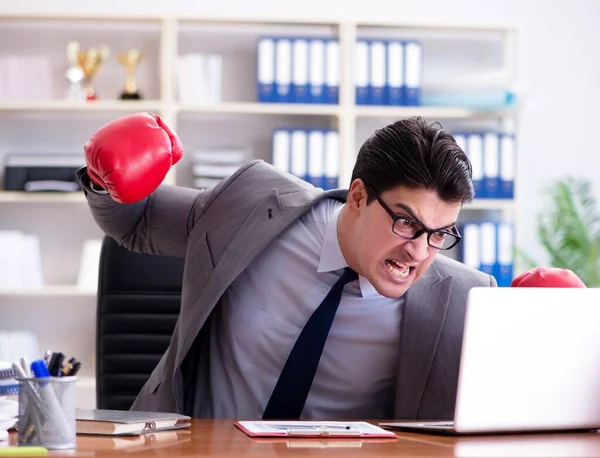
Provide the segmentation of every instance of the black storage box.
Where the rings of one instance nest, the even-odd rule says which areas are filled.
[[[79,191],[81,187],[75,176],[76,171],[85,164],[83,157],[71,155],[11,155],[6,158],[4,174],[4,190],[11,191]]]

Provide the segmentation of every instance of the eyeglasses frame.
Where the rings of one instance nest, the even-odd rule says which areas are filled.
[[[461,242],[462,238],[461,234],[458,231],[454,225],[450,231],[439,229],[431,229],[427,227],[419,221],[411,218],[403,217],[398,215],[386,204],[378,193],[369,185],[365,184],[366,188],[372,192],[376,199],[385,211],[389,214],[392,219],[392,232],[397,236],[406,240],[415,240],[425,233],[427,234],[427,245],[435,249],[447,251],[453,248]],[[408,220],[419,225],[422,229],[417,230],[411,238],[397,233],[394,229],[398,220],[401,219]],[[431,235],[437,232],[443,232],[456,238],[456,242],[446,248],[437,247],[431,244]]]

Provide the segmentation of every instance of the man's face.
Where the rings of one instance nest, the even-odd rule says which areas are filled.
[[[392,231],[393,219],[378,201],[374,200],[367,206],[367,189],[361,181],[357,180],[352,184],[347,205],[349,227],[342,229],[348,235],[345,256],[358,273],[366,277],[381,295],[393,298],[402,296],[428,269],[439,250],[428,245],[426,232],[414,240],[407,240],[398,236]],[[380,198],[396,215],[416,221],[429,228],[450,230],[457,220],[461,207],[461,203],[449,203],[441,200],[435,190],[415,189],[400,186],[381,193]]]

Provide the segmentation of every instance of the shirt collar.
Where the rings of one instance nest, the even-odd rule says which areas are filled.
[[[344,206],[343,205],[336,209],[327,223],[317,272],[327,272],[344,269],[349,266],[343,255],[339,242],[337,227],[340,213]],[[360,274],[359,281],[362,297],[373,297],[379,294],[370,282]]]

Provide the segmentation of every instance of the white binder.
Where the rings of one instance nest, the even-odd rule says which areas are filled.
[[[500,190],[499,197],[507,199],[514,199],[514,186],[515,164],[515,137],[511,134],[501,134],[500,161],[499,186]]]
[[[414,41],[409,41],[405,43],[406,71],[406,75],[405,79],[406,87],[406,91],[405,104],[413,106],[420,105],[420,100],[422,80],[422,50],[421,43]]]
[[[292,101],[296,103],[306,103],[308,96],[309,65],[308,44],[307,39],[301,38],[293,39],[292,50],[292,59],[293,63],[292,68]]]
[[[325,76],[325,98],[324,102],[330,104],[337,104],[339,101],[340,67],[339,44],[338,40],[332,39],[326,41]]]
[[[370,98],[369,103],[372,105],[383,105],[385,101],[386,69],[386,46],[384,40],[373,40],[370,44],[370,64],[369,68],[370,74]]]
[[[405,71],[404,43],[398,40],[392,40],[387,43],[387,66],[386,77],[387,75],[385,104],[397,106],[404,104],[405,83],[404,79]]]
[[[290,160],[291,156],[290,145],[291,141],[290,136],[290,132],[286,129],[276,129],[273,134],[272,155],[272,164],[277,168],[286,172],[291,172],[291,167]]]
[[[309,55],[310,59],[309,68],[309,93],[308,102],[313,103],[323,103],[325,96],[325,44],[323,39],[311,39],[310,44]]]
[[[334,189],[339,187],[339,157],[340,153],[339,142],[339,132],[335,130],[331,130],[326,133],[325,140],[325,189]]]
[[[496,223],[489,221],[480,223],[481,251],[481,261],[480,270],[490,275],[494,275],[495,271],[495,267],[497,260],[497,248],[496,227]]]
[[[463,225],[462,234],[462,262],[469,267],[479,270],[481,263],[480,236],[479,226],[478,223],[467,223]]]
[[[472,178],[475,191],[475,198],[486,198],[483,186],[484,165],[483,150],[483,144],[482,135],[475,133],[470,133],[467,137],[467,150],[465,151],[471,163],[472,169]]]
[[[494,132],[486,132],[483,137],[484,147],[484,194],[486,198],[499,198],[499,192],[500,144],[499,135]]]
[[[369,47],[368,42],[364,40],[357,40],[355,47],[355,95],[355,101],[357,105],[365,105],[368,103],[369,95]]]
[[[325,140],[324,132],[320,130],[314,129],[308,132],[308,174],[309,182],[315,186],[323,188],[325,184],[325,175],[324,171],[325,167]]]
[[[288,103],[291,101],[291,70],[292,66],[291,53],[291,40],[286,38],[277,38],[276,43],[275,84],[276,91],[275,96],[275,102]]]
[[[510,286],[513,277],[514,255],[514,228],[512,223],[508,221],[504,221],[497,224],[497,267],[496,278],[499,286],[504,287]]]
[[[306,131],[301,129],[293,129],[291,135],[291,173],[297,177],[308,181],[307,156],[307,148],[308,144]]]
[[[273,38],[264,37],[258,40],[257,65],[258,102],[272,102],[274,98],[275,63],[275,43]]]

